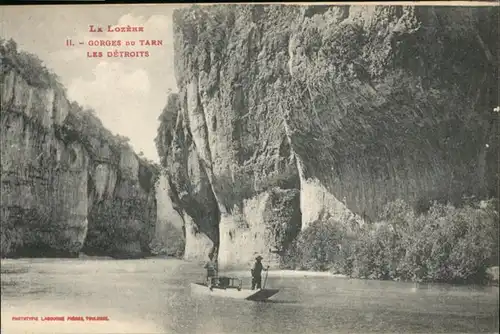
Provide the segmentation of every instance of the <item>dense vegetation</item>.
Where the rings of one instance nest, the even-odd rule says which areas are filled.
[[[59,79],[56,74],[49,70],[36,55],[17,50],[17,43],[12,39],[6,40],[0,37],[0,50],[2,69],[2,74],[7,67],[15,68],[29,84],[35,87],[48,88],[57,86],[61,87]]]
[[[465,283],[483,283],[489,279],[486,269],[498,264],[499,221],[497,201],[491,200],[465,204],[460,207],[434,202],[426,212],[418,213],[406,203],[399,201],[388,204],[376,223],[371,223],[356,227],[352,227],[342,222],[328,221],[316,221],[302,232],[283,258],[283,267],[304,270],[327,270],[360,278]]]

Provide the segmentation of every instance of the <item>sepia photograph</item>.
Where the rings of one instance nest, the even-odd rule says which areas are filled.
[[[1,334],[137,333],[222,334],[271,333],[499,333],[500,133],[500,3],[484,1],[397,2],[116,4],[0,5],[0,167]]]

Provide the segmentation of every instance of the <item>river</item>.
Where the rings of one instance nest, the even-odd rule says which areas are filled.
[[[331,333],[404,332],[417,333],[498,332],[498,287],[455,286],[443,284],[428,285],[398,282],[361,280],[305,273],[292,276],[280,271],[270,272],[266,286],[281,289],[269,302],[255,302],[191,296],[189,282],[201,280],[204,272],[197,264],[171,259],[158,259],[136,260],[76,259],[9,259],[1,261],[1,320],[2,334],[19,333],[212,333]],[[108,317],[108,321],[42,321],[43,316],[83,316]],[[39,317],[38,320],[13,320],[13,317]],[[243,284],[251,284],[247,276]]]

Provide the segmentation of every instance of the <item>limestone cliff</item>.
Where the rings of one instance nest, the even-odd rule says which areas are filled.
[[[157,215],[157,219],[155,231],[155,236],[152,243],[153,252],[158,254],[164,254],[172,256],[180,257],[184,254],[185,246],[185,233],[183,220],[176,208],[170,197],[171,193],[171,187],[168,180],[168,176],[163,173],[162,172],[156,184]]]
[[[373,219],[384,204],[399,198],[423,207],[432,199],[459,201],[465,195],[481,198],[496,195],[498,178],[495,173],[499,138],[492,109],[498,105],[498,10],[494,8],[406,6],[313,6],[224,5],[177,10],[174,14],[175,38],[175,71],[180,93],[171,96],[160,125],[157,142],[163,164],[169,171],[171,198],[186,226],[186,252],[192,256],[205,258],[208,252],[217,250],[221,266],[249,262],[256,251],[268,257],[283,249],[299,230],[317,219],[355,215],[358,221]]]
[[[72,256],[81,251],[94,255],[137,256],[149,252],[149,245],[154,234],[156,219],[156,203],[154,186],[157,170],[151,163],[139,158],[122,138],[112,135],[89,110],[84,110],[75,103],[70,103],[66,97],[65,91],[53,75],[46,70],[36,56],[17,51],[15,42],[11,41],[1,47],[2,64],[1,91],[1,256]]]

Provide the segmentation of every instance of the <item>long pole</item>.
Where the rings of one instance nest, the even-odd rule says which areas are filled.
[[[267,266],[266,270],[266,274],[264,282],[262,289],[264,289],[267,281],[269,266]]]

